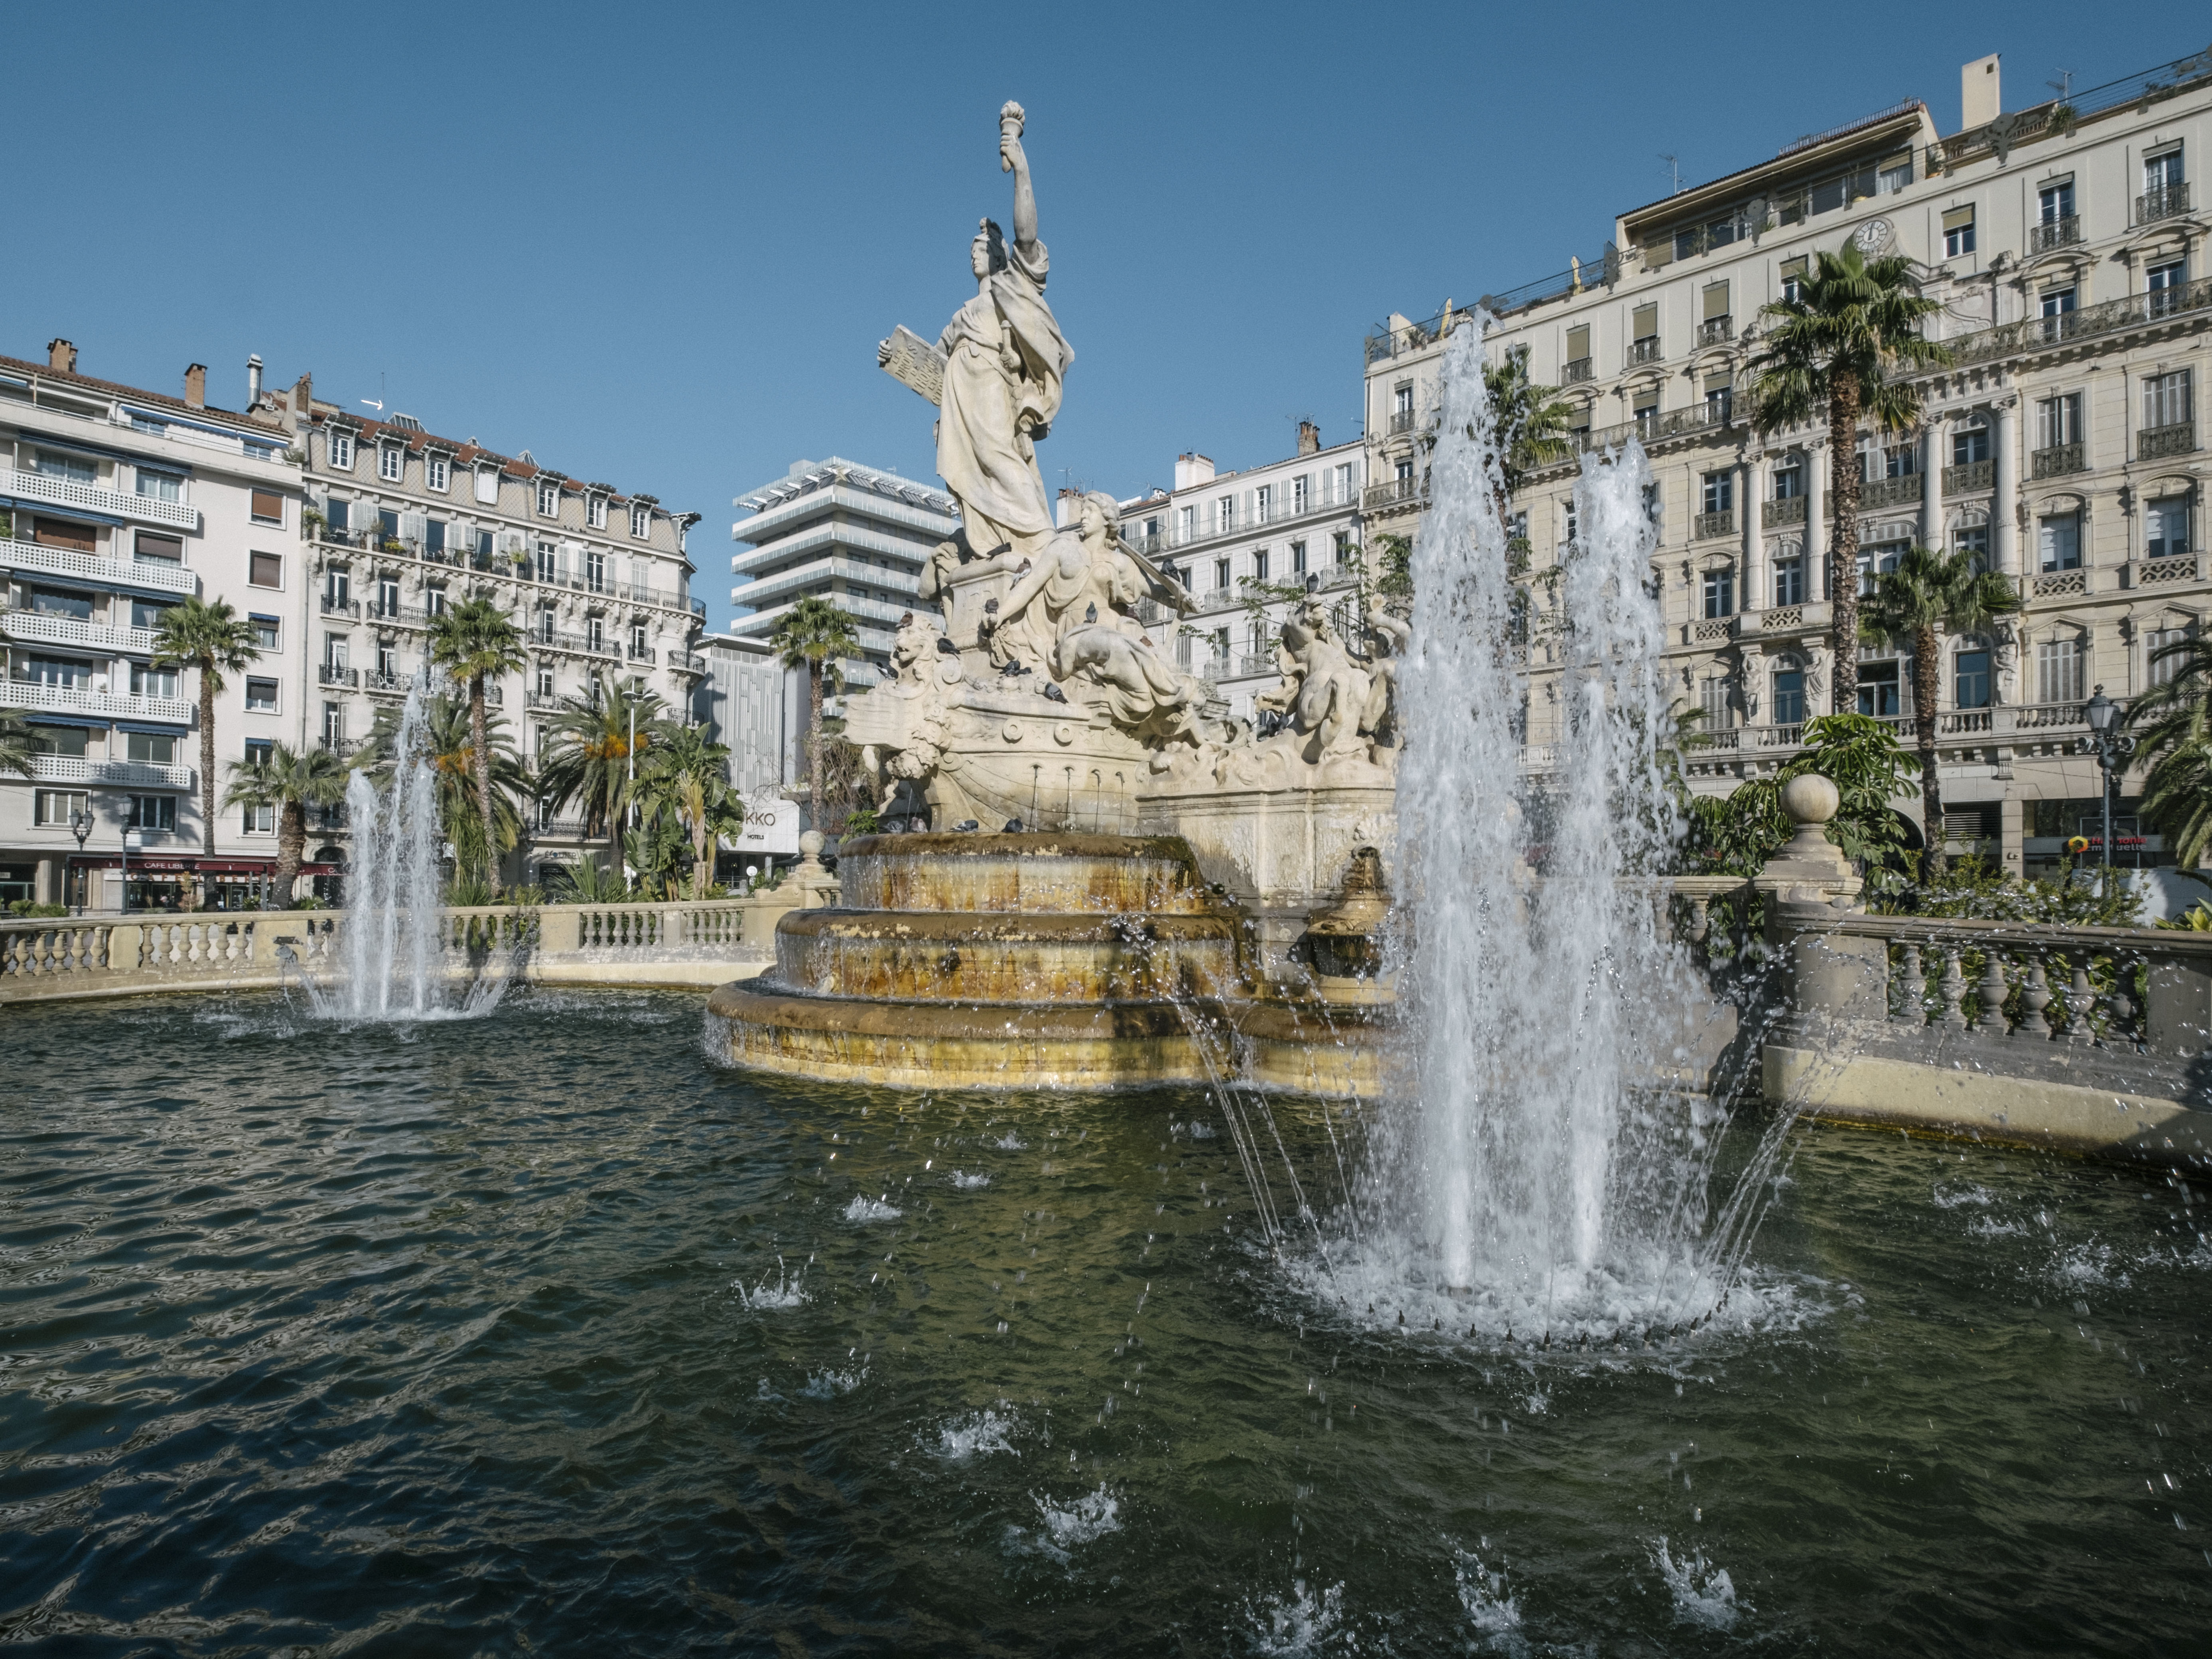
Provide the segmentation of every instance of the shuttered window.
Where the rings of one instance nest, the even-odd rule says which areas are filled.
[[[1638,340],[1655,337],[1658,335],[1658,307],[1656,302],[1638,307],[1633,313],[1632,337]]]
[[[37,544],[91,552],[96,550],[95,531],[89,526],[41,517],[34,521],[33,540]]]
[[[1566,361],[1575,362],[1588,358],[1590,355],[1590,330],[1587,324],[1569,328],[1566,334]]]
[[[1703,290],[1702,319],[1707,321],[1730,315],[1729,283],[1724,281],[1707,285]]]
[[[1972,224],[1975,219],[1975,207],[1970,205],[1948,210],[1943,214],[1942,227],[1947,233]]]
[[[256,520],[280,525],[283,522],[283,503],[282,495],[276,492],[255,489],[251,493],[251,515]]]

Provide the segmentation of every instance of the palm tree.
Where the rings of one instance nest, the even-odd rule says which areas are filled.
[[[190,595],[161,614],[155,643],[154,666],[167,670],[193,668],[199,673],[200,764],[203,799],[203,852],[213,853],[216,818],[216,698],[226,687],[224,674],[243,672],[259,655],[250,622],[238,617],[228,600],[207,601]]]
[[[633,796],[631,755],[646,756],[667,731],[662,699],[640,684],[626,684],[602,671],[589,696],[567,696],[545,728],[547,742],[540,761],[540,786],[545,798],[557,806],[579,800],[585,809],[587,835],[596,832],[608,836],[611,860],[621,860],[623,821]]]
[[[277,812],[278,858],[273,886],[280,908],[289,908],[304,855],[307,806],[333,805],[343,799],[350,771],[334,752],[322,746],[296,753],[280,742],[272,744],[265,757],[231,763],[230,782],[223,800],[224,806],[275,807]]]
[[[481,814],[476,730],[469,703],[441,694],[430,698],[424,709],[425,755],[434,771],[440,817],[446,837],[453,843],[457,867],[475,872],[495,866],[499,856],[519,844],[523,822],[518,802],[531,799],[531,779],[507,738],[503,715],[487,715],[483,739],[490,753],[494,812],[489,827]],[[372,732],[357,760],[379,785],[387,786],[398,761],[398,734],[404,710],[388,704],[379,708]]]
[[[808,739],[810,810],[819,828],[823,813],[821,795],[823,680],[825,665],[842,657],[858,655],[860,647],[848,614],[826,600],[811,596],[798,599],[770,637],[769,643],[778,650],[783,665],[788,669],[804,668],[808,674],[810,720]]]
[[[1917,293],[1911,260],[1894,254],[1869,261],[1855,242],[1847,240],[1837,253],[1817,252],[1796,297],[1766,305],[1760,314],[1773,320],[1765,347],[1753,360],[1753,423],[1762,434],[1807,422],[1823,406],[1827,416],[1832,537],[1829,562],[1834,710],[1843,714],[1856,711],[1858,514],[1861,478],[1856,443],[1862,418],[1887,434],[1905,430],[1919,421],[1922,398],[1901,372],[1948,366],[1955,360],[1949,349],[1922,337],[1920,325],[1939,305]]]
[[[434,619],[429,628],[429,659],[454,679],[466,679],[471,745],[483,845],[489,848],[495,841],[492,757],[486,719],[486,681],[521,671],[526,661],[521,635],[508,615],[489,599],[479,597],[450,608]],[[500,890],[497,860],[493,858],[483,868],[495,901]]]
[[[1973,555],[1962,551],[1948,555],[1916,544],[1905,550],[1894,568],[1881,574],[1861,617],[1862,635],[1869,641],[1908,641],[1911,646],[1916,733],[1921,764],[1921,788],[1928,872],[1941,875],[1947,866],[1942,825],[1942,805],[1936,752],[1941,655],[1938,634],[1977,634],[1985,631],[1998,616],[2021,608],[2015,588],[2002,575],[1980,568]]]
[[[2142,796],[2142,814],[2158,826],[2183,867],[2192,867],[2212,841],[2212,639],[2191,638],[2158,648],[2149,659],[2154,667],[2175,663],[2171,678],[2140,696],[2128,712],[2128,723],[2143,726],[2137,751],[2150,763]]]
[[[1499,457],[1499,473],[1503,491],[1498,502],[1501,524],[1506,520],[1506,498],[1518,492],[1529,473],[1566,459],[1571,453],[1568,423],[1573,414],[1570,405],[1558,396],[1559,388],[1534,383],[1528,374],[1528,347],[1520,344],[1509,349],[1498,364],[1484,364],[1483,374],[1491,404]]]
[[[640,793],[648,805],[665,805],[674,811],[690,837],[694,853],[694,897],[703,897],[713,872],[712,838],[730,826],[727,806],[737,804],[727,781],[728,748],[708,739],[703,726],[674,726],[652,751],[648,764],[640,779]],[[738,804],[735,821],[742,825],[742,806]]]

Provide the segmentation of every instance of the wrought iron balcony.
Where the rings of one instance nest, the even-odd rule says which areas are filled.
[[[1727,400],[1714,400],[1662,414],[1649,411],[1632,422],[1578,434],[1577,440],[1583,451],[1597,451],[1621,445],[1633,436],[1648,445],[1675,439],[1733,430],[1733,411]]]
[[[1693,521],[1693,537],[1699,539],[1733,534],[1735,529],[1735,517],[1733,508],[1698,513]]]
[[[323,615],[339,615],[358,618],[362,609],[360,603],[350,599],[342,599],[326,592],[320,596],[320,609]]]
[[[1413,410],[1400,410],[1393,412],[1390,417],[1389,430],[1393,435],[1408,433],[1413,429],[1416,417]]]
[[[1588,356],[1565,362],[1562,370],[1562,383],[1569,385],[1591,381],[1595,377],[1594,360]]]
[[[1862,511],[1869,511],[1919,501],[1923,495],[1923,477],[1919,473],[1871,480],[1863,486],[1860,504]]]
[[[1807,515],[1807,497],[1802,496],[1772,499],[1763,503],[1762,520],[1765,528],[1772,528],[1804,524]]]
[[[360,672],[344,666],[325,663],[319,665],[318,673],[319,684],[323,686],[346,689],[356,689],[360,682]]]
[[[2065,215],[2031,226],[2029,233],[2028,252],[2032,256],[2057,247],[2078,243],[2083,239],[2079,215]]]
[[[2146,461],[2191,453],[2197,447],[2193,420],[2142,429],[2138,435],[2138,459]]]
[[[1660,337],[1656,336],[1649,336],[1632,342],[1628,359],[1629,366],[1658,362],[1663,359],[1663,352]]]
[[[2080,441],[2071,443],[2047,447],[2032,452],[2032,477],[2038,480],[2086,471],[2086,445]]]
[[[1424,497],[1425,488],[1424,480],[1415,477],[1407,477],[1366,486],[1363,493],[1363,507],[1370,511],[1395,506],[1416,504]]]
[[[1700,324],[1698,332],[1698,343],[1701,346],[1725,343],[1732,338],[1732,318],[1727,314],[1706,319]]]
[[[1981,362],[2152,325],[2212,309],[2212,277],[2204,277],[2175,287],[2129,295],[2084,309],[2049,317],[2036,317],[1972,332],[1948,342],[1960,365]]]
[[[2185,181],[2148,191],[2136,198],[2134,223],[2139,226],[2187,213],[2191,208],[2190,186]]]
[[[1994,461],[1987,459],[1948,466],[1942,471],[1942,487],[1946,495],[1964,495],[1991,490],[1994,487]]]
[[[395,674],[370,672],[362,674],[362,688],[372,693],[392,695],[405,695],[411,683],[410,678]]]

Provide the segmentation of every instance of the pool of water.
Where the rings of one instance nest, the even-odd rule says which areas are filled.
[[[1804,1127],[1752,1254],[1776,1312],[1761,1326],[1616,1352],[1505,1350],[1320,1300],[1255,1240],[1236,1158],[1205,1096],[905,1097],[764,1081],[710,1063],[697,997],[522,992],[489,1018],[399,1030],[321,1026],[275,999],[19,1009],[4,1017],[13,1081],[0,1101],[0,1635],[37,1653],[2176,1653],[2201,1640],[2212,1601],[2205,1194],[2154,1176],[1881,1134]],[[1285,1109],[1293,1156],[1327,1158],[1316,1121]]]

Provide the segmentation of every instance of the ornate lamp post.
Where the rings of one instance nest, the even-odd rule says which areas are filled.
[[[79,857],[82,857],[89,835],[94,826],[94,819],[88,810],[88,809],[72,812],[70,826],[79,848]],[[81,917],[83,913],[84,906],[81,897],[74,907],[74,914]],[[80,877],[88,881],[88,872],[79,870]]]
[[[2083,710],[2091,733],[2081,742],[2082,752],[2094,754],[2100,766],[2103,788],[2102,865],[2108,873],[2112,865],[2114,793],[2118,775],[2124,772],[2127,762],[2136,748],[2136,739],[2118,730],[2125,711],[2121,705],[2106,697],[2100,684]]]

